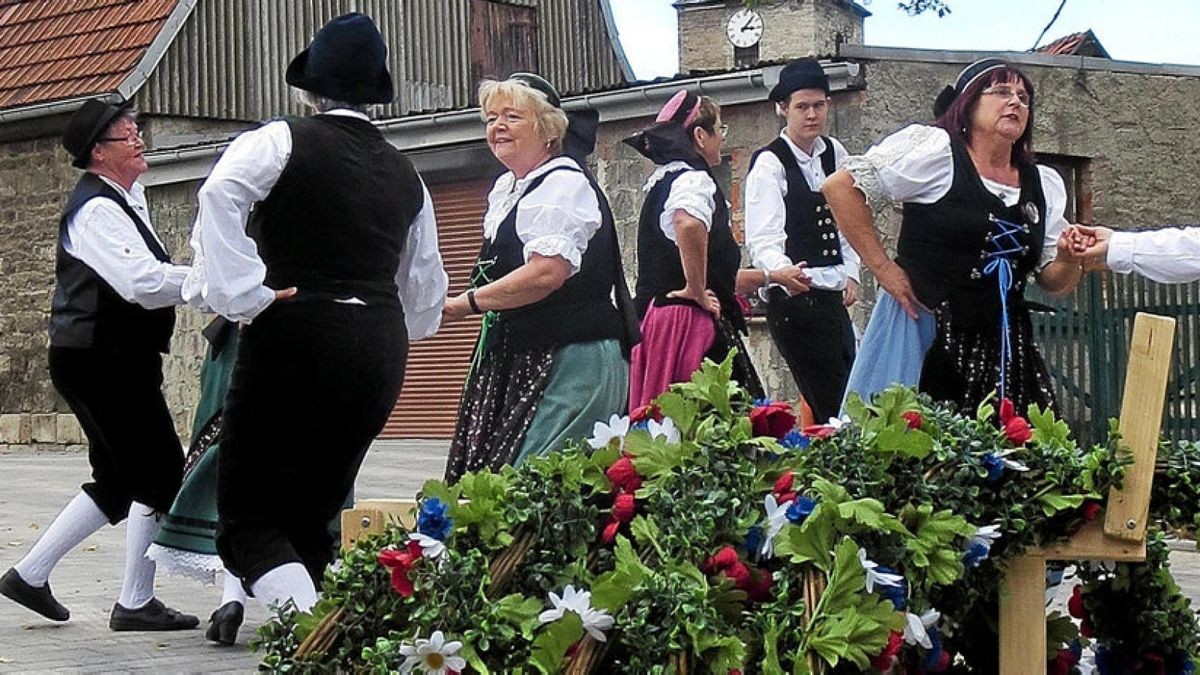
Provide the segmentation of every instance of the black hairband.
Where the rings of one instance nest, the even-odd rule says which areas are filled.
[[[991,71],[1007,67],[1007,63],[1002,60],[994,58],[984,58],[970,64],[961,71],[956,80],[954,85],[947,85],[937,96],[934,103],[934,117],[941,117],[949,108],[957,97],[963,93],[969,86],[981,77]]]
[[[555,88],[546,80],[537,74],[525,72],[518,72],[510,75],[508,79],[513,80],[517,80],[530,87],[542,93],[546,96],[547,100],[553,107],[561,109],[561,99],[559,94]]]

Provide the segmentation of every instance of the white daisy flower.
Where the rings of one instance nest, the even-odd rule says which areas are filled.
[[[448,675],[451,671],[460,672],[466,668],[465,659],[455,654],[463,647],[460,641],[446,641],[441,630],[434,632],[429,639],[418,638],[415,645],[403,644],[399,650],[406,657],[401,666],[401,673],[406,675],[416,668],[427,675]]]
[[[619,448],[624,449],[625,437],[629,432],[631,424],[629,417],[612,414],[607,423],[599,421],[595,422],[592,432],[592,437],[587,440],[588,445],[594,449],[598,449],[608,446],[613,439],[619,439]]]
[[[606,642],[605,631],[611,629],[615,621],[605,610],[592,608],[590,604],[590,591],[584,590],[578,590],[572,585],[568,585],[564,588],[562,597],[550,591],[549,598],[552,608],[539,613],[538,620],[540,624],[549,623],[561,619],[567,611],[576,613],[581,619],[584,629],[591,637],[600,642]]]
[[[899,586],[903,579],[902,575],[876,571],[878,564],[868,559],[865,549],[860,548],[858,552],[860,563],[866,572],[866,589],[868,593],[874,592],[875,585],[884,586]]]
[[[931,609],[920,616],[910,613],[906,613],[906,623],[903,634],[904,641],[908,644],[919,645],[927,649],[932,649],[932,642],[928,635],[928,628],[935,625],[940,618],[940,612]]]
[[[761,548],[760,555],[765,558],[773,557],[773,541],[788,522],[786,513],[791,502],[779,503],[774,494],[768,494],[764,499],[764,507],[766,514],[766,519],[763,529],[763,542]]]
[[[668,417],[664,417],[661,423],[653,419],[648,420],[647,430],[652,438],[659,437],[663,438],[670,444],[674,444],[680,442],[680,433],[674,422]]]
[[[440,540],[418,532],[409,533],[409,539],[417,542],[421,546],[422,557],[436,561],[442,558],[446,551],[445,544]]]

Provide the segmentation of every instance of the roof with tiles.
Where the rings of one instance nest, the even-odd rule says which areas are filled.
[[[142,61],[180,0],[0,0],[0,109],[4,109],[116,92]]]
[[[1107,58],[1111,58],[1091,29],[1083,32],[1074,33],[1058,39],[1046,45],[1033,49],[1034,52],[1052,55],[1079,56],[1087,56]]]

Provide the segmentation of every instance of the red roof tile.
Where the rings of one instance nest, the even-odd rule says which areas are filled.
[[[114,92],[139,63],[177,5],[179,0],[0,0],[0,109],[58,100]]]
[[[1055,55],[1066,55],[1097,56],[1105,58],[1110,58],[1107,52],[1091,30],[1075,33],[1060,38],[1046,45],[1033,49],[1034,52]]]

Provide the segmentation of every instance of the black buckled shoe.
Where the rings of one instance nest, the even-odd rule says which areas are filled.
[[[40,588],[27,583],[14,568],[10,568],[0,579],[0,594],[37,613],[48,619],[56,621],[67,621],[70,617],[70,611],[55,599],[48,582]]]
[[[118,603],[114,605],[110,618],[110,629],[114,631],[168,631],[193,629],[199,625],[199,619],[195,616],[183,614],[174,609],[167,607],[155,597],[144,606],[138,609],[128,609]]]
[[[233,645],[236,641],[238,630],[244,619],[244,608],[241,602],[231,601],[216,609],[210,618],[210,625],[206,632],[206,638],[210,641],[228,646]]]

